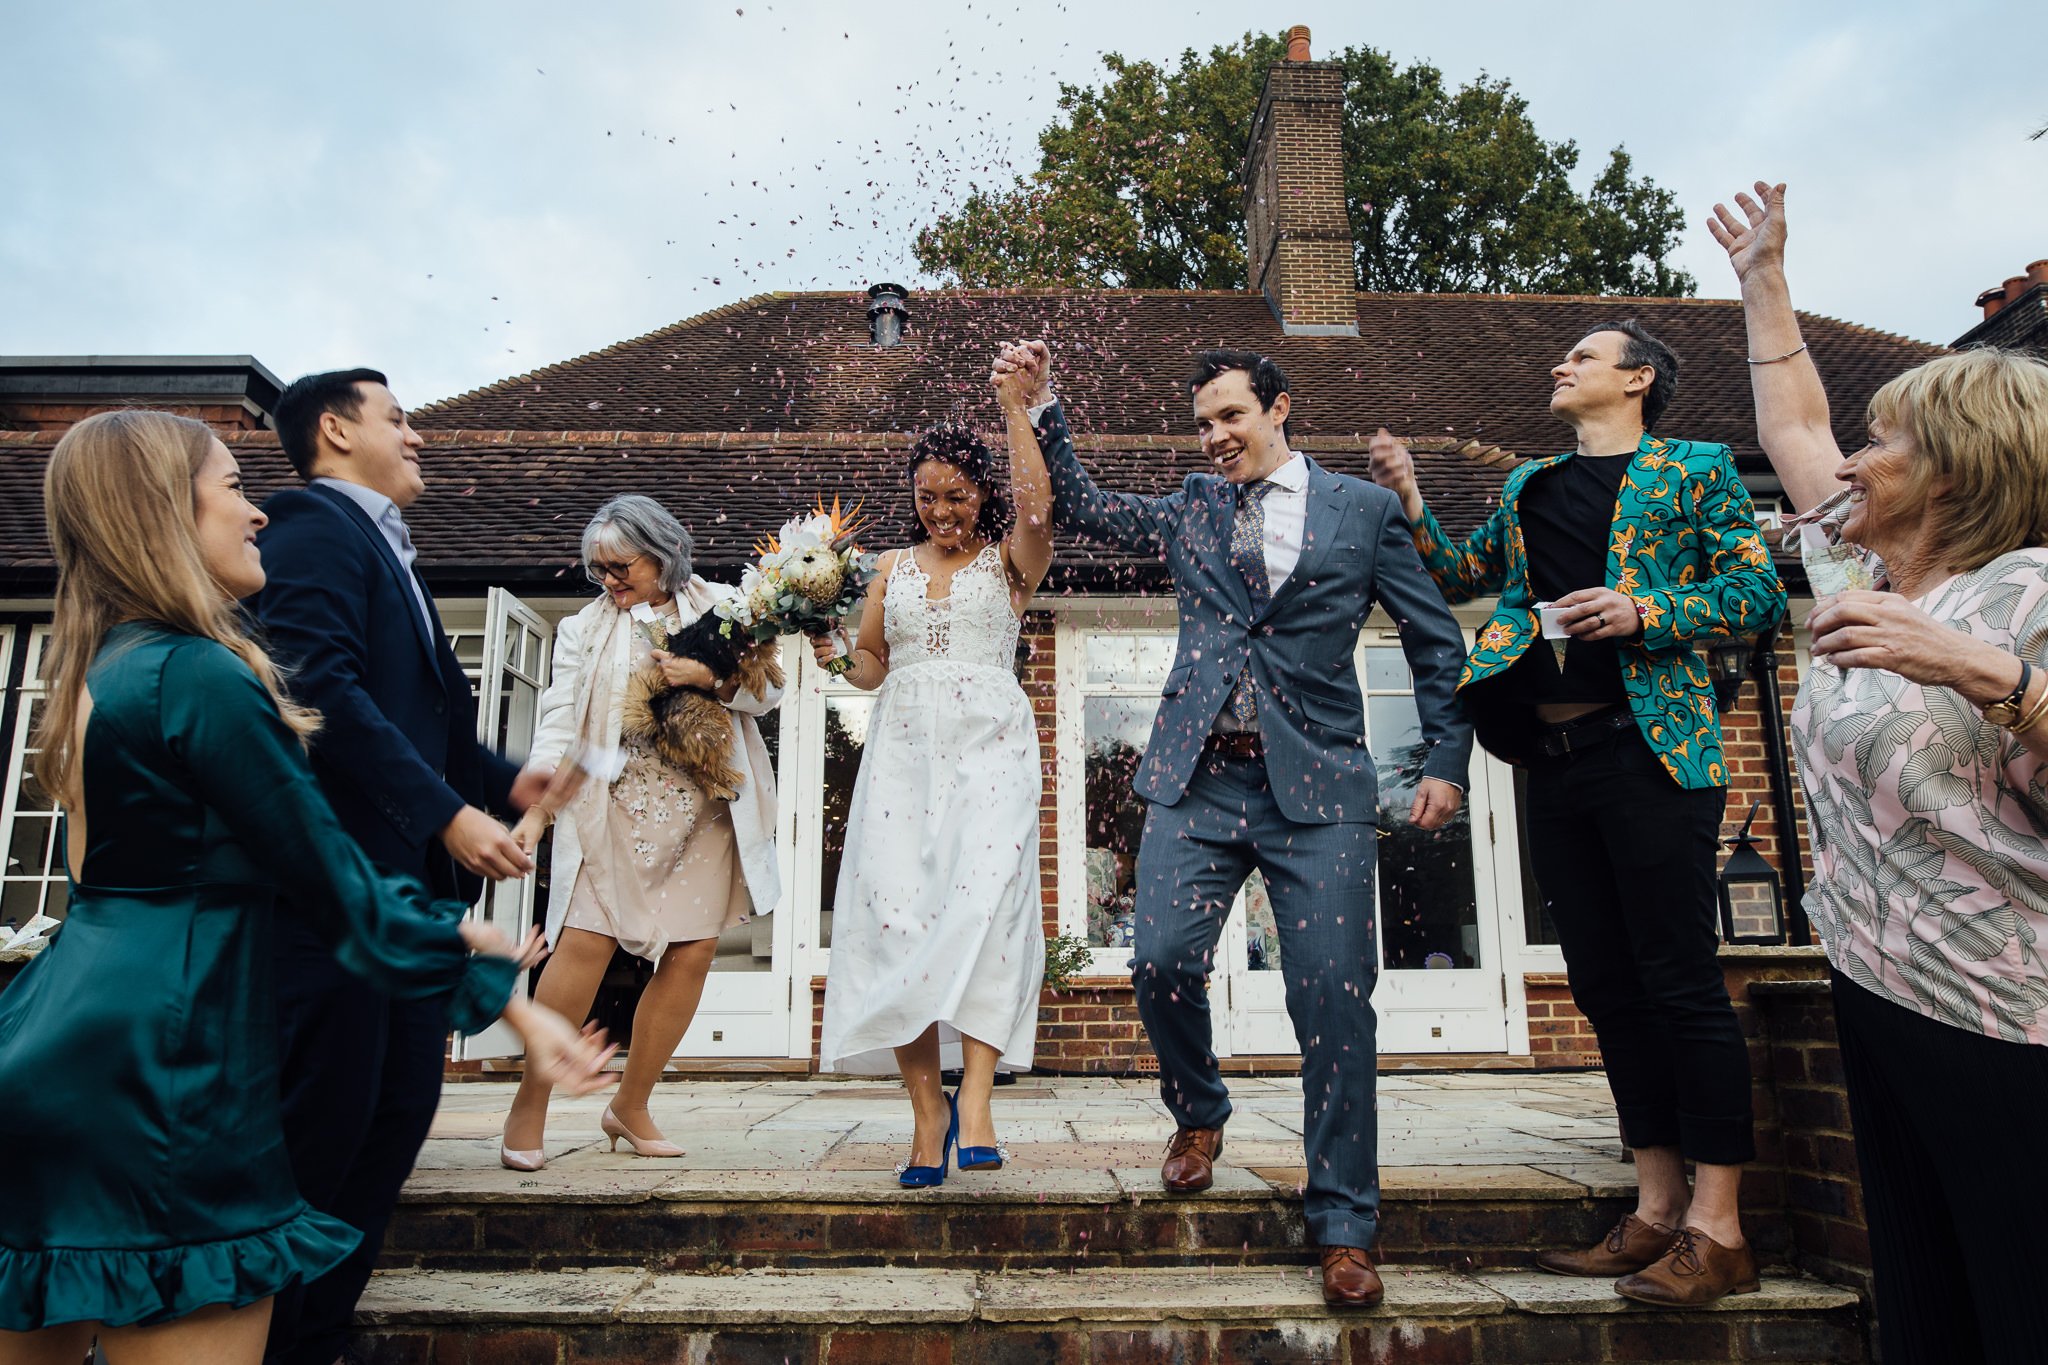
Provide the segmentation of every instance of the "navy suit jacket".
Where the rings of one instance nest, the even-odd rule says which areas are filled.
[[[1238,498],[1232,483],[1211,474],[1190,474],[1179,491],[1164,497],[1104,492],[1080,466],[1059,404],[1041,416],[1038,430],[1054,489],[1056,523],[1108,544],[1161,556],[1171,572],[1179,611],[1179,645],[1135,788],[1144,798],[1170,807],[1181,800],[1215,722],[1249,659],[1270,788],[1283,815],[1302,823],[1377,822],[1377,774],[1364,737],[1363,702],[1353,661],[1358,636],[1375,602],[1385,607],[1400,631],[1427,751],[1421,775],[1466,785],[1472,734],[1454,694],[1465,656],[1462,633],[1421,563],[1397,497],[1386,489],[1309,463],[1304,548],[1295,569],[1256,614],[1243,576],[1228,557]]]
[[[483,882],[456,864],[436,836],[465,804],[504,812],[517,768],[479,743],[472,689],[444,635],[430,594],[426,595],[432,626],[422,621],[407,573],[374,521],[349,497],[318,486],[279,491],[263,505],[270,522],[257,536],[268,583],[250,602],[295,697],[322,712],[324,723],[313,744],[312,761],[341,823],[374,861],[418,877],[437,895],[474,900]]]

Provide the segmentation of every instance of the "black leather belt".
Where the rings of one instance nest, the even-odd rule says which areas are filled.
[[[1260,734],[1253,732],[1212,732],[1208,737],[1204,747],[1204,756],[1245,760],[1258,759],[1263,756],[1263,746]]]
[[[1530,747],[1535,755],[1547,758],[1563,757],[1612,740],[1616,734],[1634,726],[1635,722],[1632,712],[1626,706],[1619,706],[1559,724],[1540,728]]]

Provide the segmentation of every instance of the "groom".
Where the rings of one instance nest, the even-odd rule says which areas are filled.
[[[1237,891],[1254,867],[1262,873],[1275,912],[1289,1012],[1303,1057],[1308,1228],[1322,1248],[1323,1297],[1333,1306],[1371,1306],[1384,1292],[1369,1256],[1377,1221],[1374,890],[1378,787],[1353,660],[1360,630],[1377,602],[1400,628],[1428,753],[1408,819],[1423,830],[1443,826],[1461,805],[1472,736],[1453,695],[1465,654],[1460,631],[1419,561],[1399,500],[1371,483],[1327,471],[1287,447],[1288,380],[1273,360],[1243,350],[1202,352],[1189,382],[1197,431],[1212,467],[1164,498],[1102,492],[1078,462],[1061,408],[1051,393],[1049,352],[1037,342],[1010,349],[1004,361],[1040,376],[1034,419],[1053,482],[1056,522],[1106,544],[1161,556],[1171,571],[1180,611],[1178,651],[1134,788],[1149,804],[1139,855],[1133,974],[1137,1003],[1162,1069],[1161,1095],[1178,1122],[1161,1174],[1169,1192],[1208,1189],[1231,1108],[1212,1047],[1207,984],[1218,939]]]

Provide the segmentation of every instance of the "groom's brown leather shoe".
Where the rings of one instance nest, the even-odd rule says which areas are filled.
[[[1689,1307],[1705,1305],[1731,1294],[1758,1292],[1760,1283],[1753,1251],[1748,1244],[1733,1248],[1723,1246],[1696,1228],[1686,1228],[1675,1235],[1663,1257],[1644,1270],[1620,1279],[1614,1286],[1618,1294],[1637,1301],[1664,1307]]]
[[[1602,1243],[1583,1250],[1546,1250],[1536,1257],[1536,1266],[1556,1274],[1605,1278],[1627,1275],[1645,1269],[1663,1257],[1676,1234],[1674,1229],[1661,1224],[1643,1222],[1630,1212],[1619,1222]]]
[[[1369,1307],[1381,1303],[1385,1289],[1366,1250],[1354,1247],[1330,1246],[1321,1250],[1322,1292],[1325,1302],[1332,1307]]]
[[[1192,1193],[1208,1189],[1213,1181],[1213,1164],[1222,1147],[1222,1129],[1179,1127],[1171,1140],[1161,1170],[1161,1181],[1167,1192]]]

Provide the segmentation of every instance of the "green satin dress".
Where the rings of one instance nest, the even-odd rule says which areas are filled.
[[[418,883],[377,870],[336,822],[300,746],[251,670],[219,643],[136,622],[110,631],[87,677],[93,701],[81,768],[88,847],[73,877],[65,927],[0,997],[0,1148],[11,1166],[0,1202],[0,1329],[19,1332],[78,1320],[118,1325],[161,1323],[210,1304],[247,1305],[336,1266],[361,1238],[353,1227],[310,1208],[296,1190],[281,1131],[270,939],[279,907],[313,918],[345,967],[398,996],[450,993],[453,1026],[474,1030],[503,1009],[516,969],[508,959],[470,956],[457,934],[462,905],[430,901]]]

